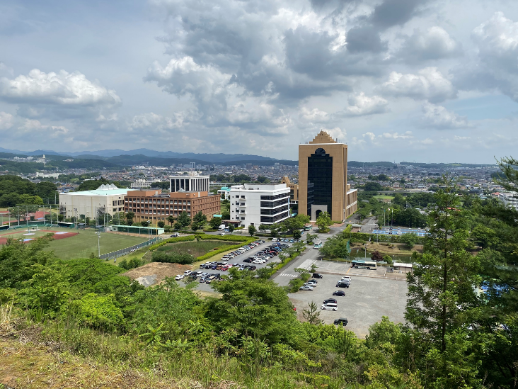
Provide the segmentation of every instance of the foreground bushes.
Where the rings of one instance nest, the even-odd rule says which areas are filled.
[[[191,264],[195,262],[195,258],[191,254],[173,252],[155,251],[152,255],[152,261],[155,262],[171,263],[186,264]]]

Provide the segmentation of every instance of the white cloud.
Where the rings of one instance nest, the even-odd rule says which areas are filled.
[[[304,120],[312,122],[323,123],[321,122],[326,122],[329,120],[330,116],[328,113],[317,108],[315,108],[311,110],[305,107],[302,107],[301,112],[301,116]]]
[[[177,114],[173,117],[165,117],[151,112],[143,114],[134,116],[128,123],[128,127],[133,130],[144,130],[152,132],[163,132],[169,130],[173,130],[181,128],[183,124],[183,117],[181,114]]]
[[[5,112],[0,112],[0,130],[6,130],[11,128],[14,124],[13,115],[10,114]]]
[[[491,18],[474,29],[472,36],[478,48],[480,58],[484,61],[507,69],[514,72],[518,71],[518,23],[506,18],[502,12],[496,12]]]
[[[439,102],[451,98],[455,98],[457,93],[450,80],[444,76],[436,67],[428,67],[421,70],[416,74],[402,74],[394,71],[390,73],[389,80],[381,85],[380,90],[387,95],[409,97],[418,100],[429,100],[433,102]]]
[[[388,108],[387,109],[388,102],[383,97],[377,96],[370,97],[361,92],[360,94],[350,97],[348,101],[349,105],[345,111],[346,114],[352,116],[359,116],[375,114],[387,112]]]
[[[460,45],[442,28],[438,26],[433,26],[423,32],[417,28],[413,34],[407,38],[399,52],[398,55],[411,62],[416,62],[428,60],[433,60],[451,57],[459,54],[460,50]]]
[[[461,117],[453,112],[449,111],[443,106],[436,105],[426,102],[428,103],[423,104],[424,121],[423,124],[428,127],[431,127],[439,129],[449,129],[468,128],[472,127],[465,117]]]
[[[406,131],[405,133],[401,134],[397,133],[399,132],[389,133],[384,133],[381,135],[385,138],[390,139],[409,139],[413,138],[412,131]]]
[[[0,97],[9,102],[39,104],[37,103],[62,105],[69,106],[90,106],[105,105],[112,106],[120,104],[121,100],[117,94],[112,90],[107,89],[98,83],[88,80],[85,75],[78,72],[69,73],[63,70],[57,73],[52,72],[46,73],[34,68],[28,75],[21,75],[13,79],[4,77],[0,79]]]

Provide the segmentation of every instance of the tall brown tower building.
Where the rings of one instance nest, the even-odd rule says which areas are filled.
[[[329,212],[333,221],[344,220],[357,211],[357,190],[351,190],[347,182],[347,144],[337,143],[328,133],[321,131],[310,143],[299,145],[299,203],[298,210],[299,214],[309,215],[313,222],[321,212]]]

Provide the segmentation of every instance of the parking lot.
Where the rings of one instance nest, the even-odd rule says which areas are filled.
[[[317,279],[319,285],[312,291],[301,291],[289,294],[290,299],[294,303],[301,318],[303,309],[307,309],[310,302],[314,301],[320,309],[324,300],[331,298],[336,298],[338,305],[338,311],[320,310],[320,317],[327,324],[332,324],[335,319],[342,318],[348,318],[348,324],[346,328],[354,332],[360,337],[364,337],[368,334],[368,330],[371,325],[381,320],[381,316],[388,316],[390,320],[397,323],[404,322],[404,316],[407,288],[406,282],[379,277],[376,273],[382,270],[374,271],[366,270],[362,276],[351,275],[351,284],[349,288],[335,288],[337,282],[343,275],[323,274],[324,279]],[[345,291],[345,296],[333,296],[333,291],[340,290]]]
[[[244,260],[251,257],[257,255],[257,253],[273,244],[271,241],[267,241],[264,243],[260,244],[256,247],[225,262],[229,264],[247,265],[251,265],[256,266],[257,269],[263,268],[271,263],[279,263],[280,261],[277,255],[270,259],[265,263],[261,264],[249,263],[245,263]],[[199,277],[196,281],[198,285],[196,289],[202,291],[209,292],[213,291],[210,284],[199,283]],[[228,275],[228,271],[225,271],[199,268],[198,270],[212,274]],[[219,262],[224,262],[222,261],[216,261]],[[206,262],[211,262],[210,260]]]

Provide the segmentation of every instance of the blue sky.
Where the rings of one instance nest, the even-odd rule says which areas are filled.
[[[164,151],[247,153],[296,160],[298,143],[310,140],[322,128],[349,145],[349,159],[368,161],[382,160],[399,161],[494,163],[494,158],[513,155],[518,144],[518,8],[513,1],[463,0],[333,0],[251,1],[223,0],[75,1],[3,1],[0,7],[0,147],[25,150],[46,149],[79,151],[113,148],[130,149],[144,147]]]

